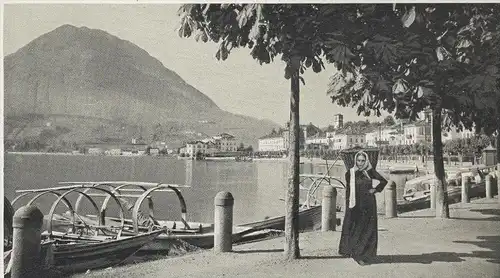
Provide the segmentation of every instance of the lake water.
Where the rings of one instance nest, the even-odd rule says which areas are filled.
[[[11,202],[16,195],[15,189],[54,187],[61,181],[136,181],[187,184],[191,188],[181,189],[187,204],[189,221],[212,222],[214,211],[214,198],[218,191],[230,191],[235,198],[234,213],[234,224],[244,223],[284,214],[284,197],[288,176],[288,163],[283,161],[226,162],[216,161],[194,161],[142,156],[125,157],[120,156],[45,155],[6,154],[4,160],[4,193]],[[155,193],[153,199],[155,206],[155,216],[159,219],[179,219],[180,215],[179,202],[173,193]],[[313,165],[307,163],[301,166],[301,172],[308,173],[326,172],[325,165]],[[47,213],[56,197],[48,196],[37,203],[42,212]],[[342,177],[345,170],[343,166],[335,166],[330,170],[330,175]],[[343,196],[343,190],[339,190],[339,205]],[[62,212],[67,209],[61,204],[57,211]],[[23,202],[15,205],[16,210]]]

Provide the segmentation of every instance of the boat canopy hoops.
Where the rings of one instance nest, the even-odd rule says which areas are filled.
[[[141,195],[136,202],[134,206],[132,214],[133,228],[134,233],[137,234],[139,233],[139,225],[138,220],[139,214],[139,210],[142,203],[152,192],[162,189],[169,189],[175,192],[180,202],[181,210],[181,220],[187,229],[190,229],[189,225],[186,220],[187,209],[185,201],[180,191],[176,188],[170,185],[159,185],[156,187],[150,188]]]
[[[101,188],[90,185],[84,186],[82,186],[70,189],[70,190],[65,192],[53,203],[48,216],[49,220],[48,224],[47,231],[52,236],[52,220],[57,206],[62,199],[67,195],[71,193],[77,193],[81,195],[88,195],[80,191],[83,188],[90,188],[107,193],[115,200],[119,208],[120,224],[121,224],[118,231],[115,236],[120,237],[125,225],[124,215],[124,211],[119,199],[110,191],[106,189]],[[100,214],[99,217],[99,225],[96,226],[97,231],[102,230],[110,231],[108,229],[113,227],[104,226],[105,222],[104,215]],[[89,197],[94,207],[99,212],[98,207],[94,200]],[[90,225],[85,224],[86,227],[90,227]]]

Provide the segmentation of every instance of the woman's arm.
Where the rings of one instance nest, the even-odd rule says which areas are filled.
[[[372,179],[375,179],[380,181],[380,182],[375,189],[376,192],[380,192],[384,189],[388,182],[383,176],[379,174],[376,170],[372,169],[370,172]]]

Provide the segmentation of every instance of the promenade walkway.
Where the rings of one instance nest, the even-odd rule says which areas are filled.
[[[491,277],[500,277],[500,206],[497,199],[491,200],[479,199],[467,204],[455,204],[450,206],[451,219],[434,219],[432,210],[424,210],[402,214],[396,219],[379,218],[379,263],[361,267],[351,259],[337,256],[337,247],[341,232],[309,232],[300,235],[301,259],[290,262],[284,261],[282,257],[284,237],[264,241],[234,246],[233,252],[216,255],[210,249],[181,257],[165,259],[76,275],[74,277],[188,277],[192,278],[223,277],[356,277],[437,277],[441,278],[450,277],[484,278]]]

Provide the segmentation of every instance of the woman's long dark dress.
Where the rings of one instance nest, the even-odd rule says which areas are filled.
[[[344,219],[339,247],[339,255],[348,256],[358,261],[369,261],[375,258],[377,254],[378,235],[377,220],[377,211],[375,194],[368,192],[372,188],[372,179],[380,180],[380,184],[375,188],[376,192],[381,192],[388,182],[376,170],[371,169],[367,171],[369,179],[362,171],[355,171],[356,203],[353,208],[349,208],[350,184],[350,170],[346,174],[346,206]]]

